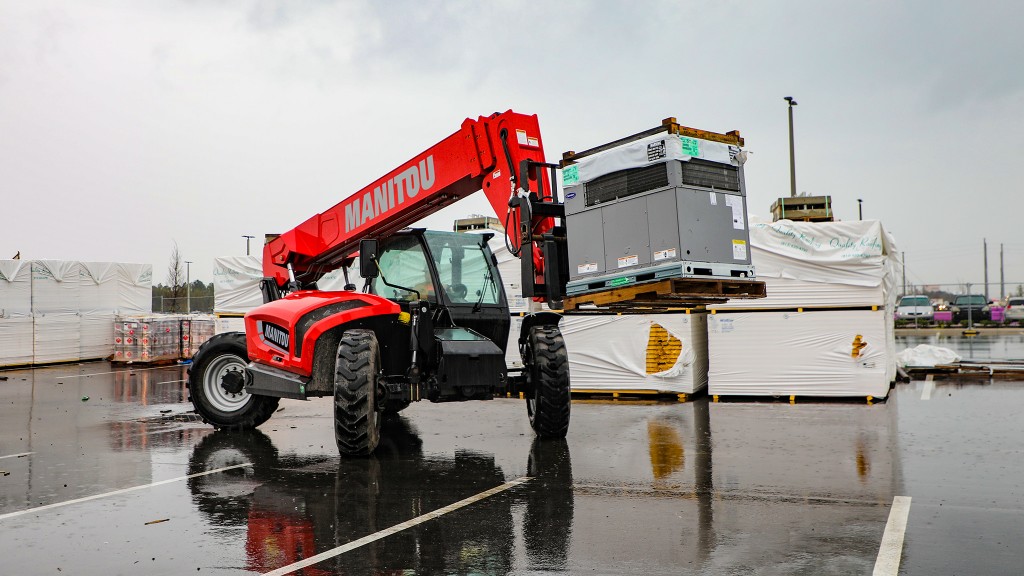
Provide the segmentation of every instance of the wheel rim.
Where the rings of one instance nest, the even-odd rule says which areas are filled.
[[[224,378],[244,378],[245,365],[238,356],[230,355],[224,355],[213,360],[209,368],[204,374],[203,389],[209,403],[214,409],[227,413],[234,412],[244,407],[250,399],[250,394],[243,389],[236,392],[229,391],[226,387]]]

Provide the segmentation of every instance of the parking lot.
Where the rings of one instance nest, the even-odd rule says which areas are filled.
[[[370,459],[340,460],[334,445],[330,401],[289,401],[255,434],[217,434],[192,416],[182,367],[122,369],[100,362],[0,373],[0,519],[0,557],[6,574],[285,574],[445,573],[490,574],[556,572],[582,574],[867,574],[875,568],[895,502],[909,503],[899,574],[1018,574],[1024,554],[1019,546],[1024,527],[1024,464],[1020,442],[1024,429],[1016,407],[1024,398],[1023,384],[919,382],[898,385],[886,403],[712,402],[705,397],[686,403],[574,401],[569,437],[563,442],[536,442],[522,401],[511,399],[455,404],[417,403],[386,424],[381,449]]]

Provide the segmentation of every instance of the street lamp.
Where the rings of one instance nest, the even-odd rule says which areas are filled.
[[[783,99],[788,102],[789,139],[790,157],[791,187],[791,197],[796,197],[795,169],[794,138],[793,129],[793,107],[798,104],[792,96],[788,96]]]
[[[250,240],[255,237],[251,235],[242,235],[242,237],[246,239],[246,255],[249,256],[250,254]]]
[[[858,204],[858,206],[859,220],[863,220],[862,204],[863,200],[858,198],[857,200]]]
[[[186,314],[191,314],[190,295],[190,265],[193,261],[185,261],[186,267],[186,291],[187,295]]]

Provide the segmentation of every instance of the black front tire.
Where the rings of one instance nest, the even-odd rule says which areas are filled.
[[[369,330],[350,330],[345,332],[338,346],[334,387],[334,414],[336,442],[341,456],[366,456],[372,453],[379,443],[382,416],[377,407],[377,383],[380,360],[378,343],[374,333]]]
[[[278,407],[280,398],[250,394],[244,388],[245,371],[248,361],[245,333],[231,332],[215,335],[201,346],[188,369],[188,385],[191,400],[197,413],[208,423],[219,429],[231,431],[251,430],[268,420]]]
[[[567,352],[563,338],[557,326],[534,326],[530,330],[523,357],[532,392],[527,399],[527,408],[531,426],[540,438],[564,438],[567,434],[570,417],[571,395]]]

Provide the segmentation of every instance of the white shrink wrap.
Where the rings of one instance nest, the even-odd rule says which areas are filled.
[[[32,295],[34,326],[34,364],[76,361],[80,359],[81,322],[80,305],[81,266],[79,262],[54,260],[34,260],[31,265],[32,275]]]
[[[33,362],[34,337],[31,304],[31,262],[23,260],[0,260],[0,352],[0,367],[27,365]]]
[[[114,313],[122,315],[140,315],[152,313],[152,281],[153,273],[151,264],[125,263],[117,263],[118,303]]]
[[[79,298],[80,332],[79,359],[99,359],[111,356],[114,350],[113,320],[119,310],[119,288],[118,265],[110,262],[79,262]]]
[[[243,315],[250,310],[263,303],[262,293],[259,287],[259,283],[263,275],[261,259],[255,256],[239,256],[235,257],[219,257],[214,259],[214,312],[218,315]]]
[[[707,314],[671,314],[634,315],[566,316],[560,324],[568,353],[571,386],[573,390],[642,390],[692,394],[706,388],[708,375],[707,328]]]
[[[895,301],[895,284],[899,274],[898,252],[893,238],[877,220],[811,223],[787,221],[767,222],[751,216],[750,233],[751,255],[758,280],[766,282],[767,298],[755,300],[734,300],[711,308],[716,309],[758,308],[892,306]]]
[[[734,396],[886,397],[896,372],[894,335],[892,331],[891,308],[853,310],[745,312],[716,313],[709,316],[708,325],[709,372],[708,393],[712,395]]]

